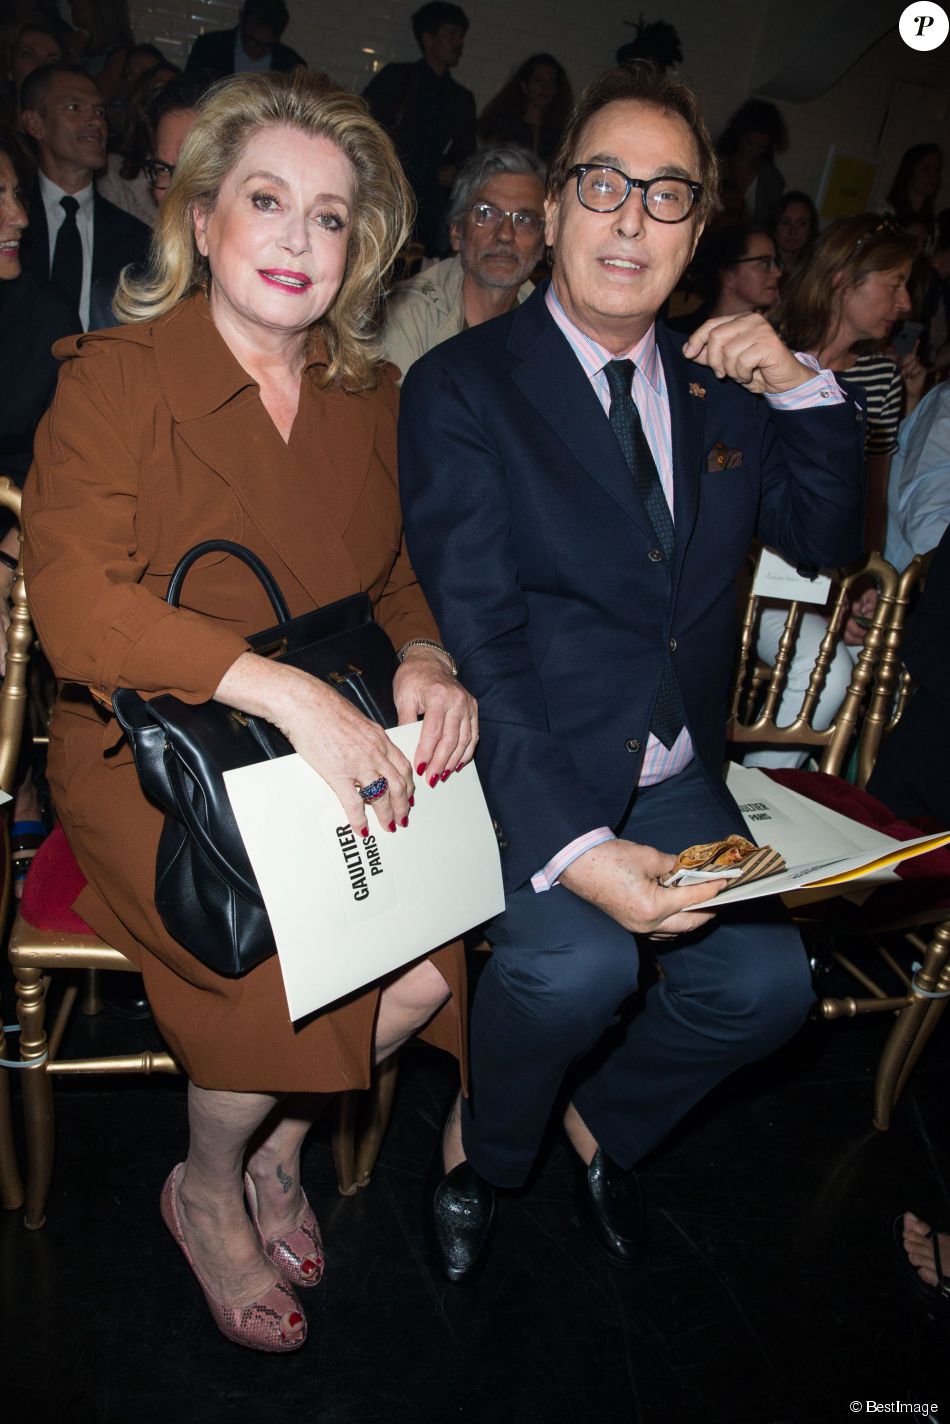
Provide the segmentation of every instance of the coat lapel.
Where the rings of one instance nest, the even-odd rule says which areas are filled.
[[[511,377],[545,421],[551,426],[584,469],[646,533],[652,535],[653,529],[621,450],[609,426],[608,419],[577,358],[547,310],[541,288],[517,310],[509,339],[509,349],[523,358],[521,365],[514,369]]]
[[[706,371],[683,357],[681,347],[661,321],[656,326],[657,339],[667,390],[671,424],[674,495],[674,521],[676,541],[676,563],[673,578],[677,578],[696,523],[703,458],[706,401],[691,391],[691,387],[705,389]]]
[[[326,449],[312,451],[313,469],[295,451],[296,426],[289,446],[285,444],[261,404],[257,385],[237,362],[215,329],[204,297],[181,304],[179,319],[156,324],[154,336],[159,375],[181,438],[200,462],[213,470],[232,488],[249,522],[259,529],[317,605],[338,598],[340,587],[359,587],[359,575],[341,537],[365,481],[372,449],[372,429],[347,418],[347,397],[335,392],[326,393],[330,434]],[[275,471],[285,471],[288,485],[307,485],[314,516],[313,525],[299,520],[300,501],[275,478]],[[333,450],[346,449],[346,470],[335,468]],[[319,539],[320,559],[313,558],[313,546]],[[334,438],[341,419],[345,428]],[[308,395],[301,391],[301,408]]]

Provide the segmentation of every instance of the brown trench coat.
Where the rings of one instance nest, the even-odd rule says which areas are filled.
[[[237,979],[222,978],[204,967],[165,932],[154,906],[154,868],[162,815],[143,795],[121,730],[88,694],[90,685],[108,696],[119,685],[199,701],[210,698],[225,671],[246,648],[245,635],[273,623],[272,609],[255,578],[237,559],[213,555],[195,565],[185,583],[181,610],[163,602],[169,574],[184,551],[203,539],[228,538],[250,546],[272,570],[294,615],[361,589],[369,590],[378,617],[397,648],[412,637],[439,637],[405,552],[395,468],[396,391],[386,370],[375,391],[357,394],[321,389],[322,362],[308,367],[289,445],[285,445],[260,401],[258,388],[219,338],[204,297],[187,299],[158,321],[74,337],[56,347],[64,361],[55,400],[37,435],[34,466],[24,498],[27,584],[38,635],[63,688],[50,728],[49,779],[58,813],[88,883],[75,908],[100,935],[141,966],[156,1022],[192,1080],[206,1088],[258,1091],[327,1091],[367,1085],[378,989],[361,992],[295,1029],[290,1022],[276,957]],[[423,1036],[463,1059],[466,984],[461,947],[455,944],[433,956],[453,995]]]

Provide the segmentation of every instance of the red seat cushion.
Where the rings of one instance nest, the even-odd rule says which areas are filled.
[[[72,908],[73,903],[87,883],[70,848],[61,826],[57,824],[50,834],[41,844],[32,860],[25,882],[19,909],[22,916],[33,927],[42,931],[70,933],[95,937],[95,932]]]
[[[896,840],[904,841],[946,829],[931,817],[925,816],[909,821],[901,820],[883,803],[868,793],[836,776],[808,770],[776,769],[765,772],[769,777],[789,789]],[[900,863],[895,869],[901,883],[879,887],[862,906],[861,914],[881,920],[950,908],[950,845]],[[811,906],[808,913],[821,907]],[[861,888],[858,880],[854,888]]]

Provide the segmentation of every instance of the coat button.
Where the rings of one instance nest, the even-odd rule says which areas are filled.
[[[656,563],[662,561],[662,552],[658,549],[654,548],[649,550],[647,556],[650,561]]]
[[[677,641],[674,637],[669,640],[669,649],[671,652],[675,652],[677,647]]]
[[[625,741],[625,749],[631,753],[637,753],[640,749],[640,742],[636,739],[630,738]]]

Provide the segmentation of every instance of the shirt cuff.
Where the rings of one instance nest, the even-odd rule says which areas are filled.
[[[766,399],[771,407],[780,410],[795,410],[816,408],[824,403],[831,404],[844,403],[845,397],[838,384],[833,372],[821,368],[816,358],[810,353],[795,352],[796,359],[803,365],[814,371],[815,375],[792,390],[782,393],[766,393]]]
[[[616,838],[609,828],[601,827],[577,838],[559,852],[538,872],[531,878],[531,885],[536,893],[544,892],[554,887],[565,870],[584,853],[598,845]]]

